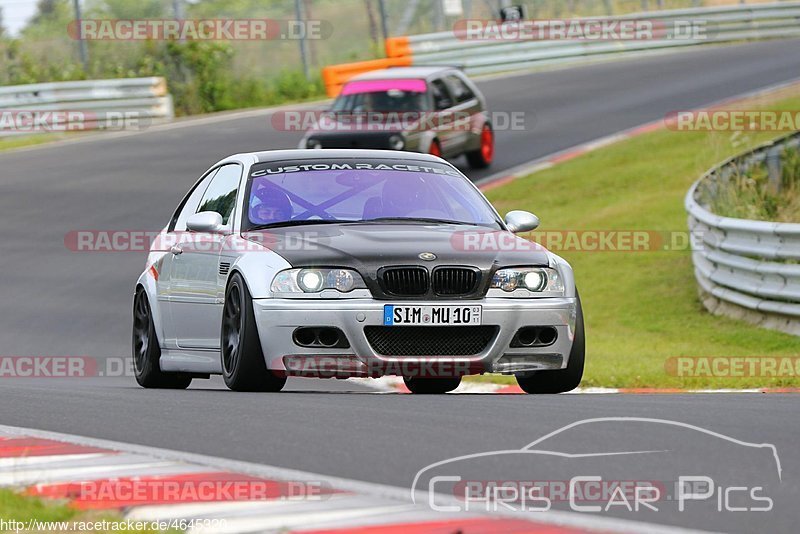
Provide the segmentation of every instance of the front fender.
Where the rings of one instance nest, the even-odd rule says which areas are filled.
[[[238,272],[243,278],[253,299],[273,297],[269,287],[276,273],[292,267],[288,261],[274,251],[264,248],[263,250],[251,251],[232,259],[230,273]]]
[[[570,264],[565,260],[559,256],[548,251],[550,258],[550,266],[558,270],[562,277],[565,291],[564,296],[572,298],[576,297],[577,293],[573,270]]]

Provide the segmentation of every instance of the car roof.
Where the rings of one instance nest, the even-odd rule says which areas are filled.
[[[457,69],[446,66],[420,66],[418,67],[402,67],[385,69],[370,71],[353,77],[349,81],[375,80],[394,79],[426,79],[438,74],[443,74]]]
[[[282,161],[316,160],[329,158],[333,159],[350,158],[370,160],[379,160],[394,159],[410,161],[420,161],[442,163],[452,167],[452,165],[438,157],[421,153],[392,150],[358,149],[284,149],[236,154],[225,159],[249,159],[255,163]]]

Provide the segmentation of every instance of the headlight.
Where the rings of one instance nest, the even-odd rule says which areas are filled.
[[[389,145],[391,149],[396,150],[402,150],[405,146],[405,142],[402,136],[398,134],[392,134],[389,139]]]
[[[318,140],[313,138],[309,138],[306,143],[306,147],[309,149],[321,149],[322,145],[320,141]]]
[[[564,293],[564,288],[563,281],[556,269],[535,267],[520,267],[496,270],[490,288],[499,288],[506,292],[512,292],[518,289],[524,289],[532,292],[541,293]]]
[[[279,272],[274,278],[271,285],[271,292],[279,294],[317,293],[326,289],[334,289],[340,292],[346,293],[354,289],[363,289],[367,287],[358,273],[350,269],[332,268],[303,268],[301,269],[291,269]]]

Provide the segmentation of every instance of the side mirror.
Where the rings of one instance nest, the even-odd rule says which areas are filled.
[[[519,210],[515,210],[507,213],[505,217],[505,222],[510,232],[517,233],[535,230],[539,226],[540,222],[538,217],[530,212]]]
[[[223,227],[223,222],[222,217],[219,213],[210,211],[204,211],[191,215],[186,222],[186,226],[189,231],[209,233],[218,233],[222,231]]]

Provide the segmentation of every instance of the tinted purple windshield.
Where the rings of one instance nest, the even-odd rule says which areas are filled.
[[[488,203],[460,173],[444,165],[422,162],[413,164],[399,161],[385,162],[347,160],[341,162],[331,161],[309,162],[302,164],[267,163],[254,165],[251,170],[247,215],[243,227],[247,229],[260,225],[301,224],[297,221],[331,220],[336,221],[365,221],[383,218],[423,218],[500,228],[497,217]]]

